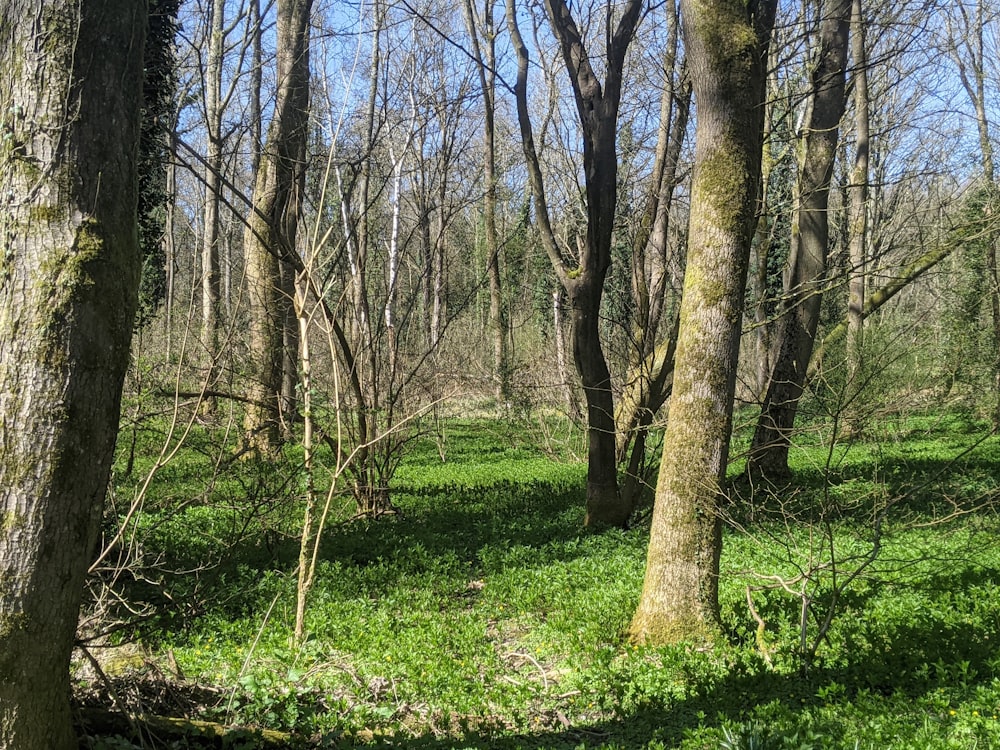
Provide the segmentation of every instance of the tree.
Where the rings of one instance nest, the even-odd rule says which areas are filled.
[[[587,406],[588,460],[586,525],[625,525],[632,512],[631,504],[618,492],[614,408],[611,376],[600,338],[600,310],[605,281],[611,262],[611,248],[617,197],[617,128],[626,53],[635,33],[643,6],[642,0],[628,0],[614,22],[608,7],[603,85],[594,69],[585,39],[564,0],[547,0],[545,4],[550,26],[558,42],[570,82],[583,135],[583,168],[586,198],[586,232],[579,240],[579,257],[571,261],[552,231],[545,194],[543,177],[535,147],[527,99],[528,51],[519,30],[515,0],[507,0],[507,21],[518,62],[518,73],[515,92],[521,137],[542,244],[570,301],[574,360],[583,385]]]
[[[68,750],[77,746],[71,726],[68,669],[85,575],[96,536],[116,436],[121,392],[137,300],[139,265],[137,238],[137,160],[142,98],[146,4],[123,0],[11,0],[0,6],[0,157],[0,232],[5,240],[0,273],[0,418],[5,430],[0,455],[0,745],[7,750]]]
[[[220,212],[222,193],[223,150],[222,121],[226,96],[222,91],[223,63],[225,40],[225,0],[212,0],[209,20],[207,60],[203,74],[204,112],[207,146],[205,170],[205,200],[203,210],[203,229],[201,255],[201,300],[202,310],[201,335],[209,366],[208,382],[211,386],[217,377],[217,359],[219,355],[219,310],[221,294],[221,282],[219,250],[220,236]],[[204,403],[206,411],[215,411],[214,399],[208,398]]]
[[[169,160],[176,83],[174,45],[179,0],[149,0],[149,25],[144,56],[144,79],[142,132],[140,141],[138,206],[139,238],[142,260],[137,327],[149,324],[166,296],[167,284],[165,241],[167,204],[171,199],[165,166]]]
[[[829,190],[837,148],[840,121],[845,109],[845,80],[851,0],[824,0],[821,6],[819,47],[812,76],[803,131],[790,252],[785,278],[785,294],[781,314],[777,324],[774,362],[753,440],[748,467],[750,471],[774,475],[786,474],[789,443],[797,409],[806,381],[806,375],[818,327],[823,289],[826,280],[829,244]]]
[[[639,604],[630,626],[634,640],[656,643],[711,638],[718,626],[718,568],[721,549],[721,524],[718,512],[730,438],[745,285],[759,193],[767,52],[775,15],[776,0],[682,0],[682,23],[697,110],[695,157],[689,222],[688,261],[683,293],[669,417],[657,487],[644,584]]]
[[[675,190],[680,182],[681,154],[688,128],[691,99],[691,85],[685,59],[678,61],[679,21],[677,4],[666,3],[668,38],[663,58],[664,85],[660,100],[659,123],[653,168],[646,191],[644,208],[631,244],[631,317],[627,334],[628,365],[616,416],[616,448],[618,461],[625,467],[621,491],[626,505],[635,505],[644,486],[642,471],[646,458],[646,443],[649,429],[656,414],[669,397],[678,323],[679,273],[675,270],[683,265],[680,258],[671,257],[670,231]],[[661,320],[670,318],[670,325],[665,337],[661,336]],[[668,291],[675,298],[668,308]]]
[[[263,455],[273,454],[279,442],[279,396],[282,392],[285,363],[284,333],[292,301],[289,294],[290,258],[296,251],[296,234],[300,215],[305,176],[309,91],[308,31],[312,0],[279,0],[277,7],[277,93],[275,107],[256,179],[252,209],[244,236],[250,315],[250,344],[253,369],[244,426],[247,445]]]
[[[851,15],[851,46],[854,70],[853,90],[854,96],[856,141],[854,162],[849,190],[850,200],[849,243],[849,293],[847,327],[847,346],[850,371],[852,377],[859,372],[863,346],[863,329],[866,283],[868,182],[869,178],[870,126],[867,48],[865,38],[865,23],[862,0],[853,0]]]
[[[499,408],[511,399],[511,366],[507,342],[508,330],[507,316],[503,301],[499,239],[497,225],[497,189],[495,105],[496,87],[496,38],[493,0],[485,0],[478,24],[472,0],[463,0],[463,11],[479,76],[483,102],[484,123],[483,127],[484,145],[483,149],[485,190],[483,214],[490,296],[490,320],[496,388],[495,392]],[[483,39],[480,43],[479,26],[482,27]]]
[[[987,22],[984,13],[984,2],[980,0],[974,7],[975,19],[971,21],[965,1],[956,3],[954,9],[961,16],[956,25],[949,18],[948,29],[951,56],[956,65],[961,83],[975,111],[982,175],[988,191],[996,192],[997,186],[992,139],[990,132],[991,124],[988,112],[989,102],[987,91],[987,52],[984,43],[984,32]],[[995,428],[1000,428],[1000,274],[998,270],[997,249],[998,237],[992,236],[983,244],[981,251],[985,261],[992,327],[991,353],[994,400],[991,416]]]

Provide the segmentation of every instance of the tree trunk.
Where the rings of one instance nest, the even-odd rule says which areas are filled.
[[[653,172],[643,218],[633,243],[632,284],[634,308],[629,365],[616,416],[616,458],[619,464],[626,463],[621,490],[625,503],[634,507],[638,501],[643,487],[643,478],[636,473],[644,464],[647,433],[656,413],[668,397],[676,337],[677,309],[672,310],[672,323],[665,342],[661,341],[660,327],[665,310],[669,283],[668,261],[670,216],[690,111],[691,84],[684,59],[678,66],[676,57],[679,39],[677,7],[671,2],[668,19],[670,29],[664,71],[669,81],[661,95],[660,122]],[[676,67],[677,84],[672,85]]]
[[[282,392],[285,348],[283,339],[287,311],[291,303],[282,288],[281,263],[296,253],[295,241],[305,177],[305,150],[308,124],[309,82],[308,36],[311,0],[279,0],[277,7],[277,94],[275,108],[256,180],[251,213],[244,238],[250,318],[250,345],[253,370],[249,389],[250,401],[244,419],[245,440],[248,447],[263,455],[272,455],[280,442],[280,420],[279,397]]]
[[[551,290],[553,334],[559,383],[565,400],[566,412],[575,423],[581,416],[578,401],[574,392],[574,385],[567,362],[564,329],[563,297],[564,291],[561,286],[556,286]]]
[[[495,37],[493,0],[485,0],[482,15],[480,19],[485,45],[481,45],[472,0],[464,0],[463,9],[482,92],[484,112],[484,221],[490,301],[490,331],[493,347],[495,397],[500,411],[511,399],[511,371],[507,341],[508,326],[506,312],[503,302],[500,249],[496,218],[497,196],[495,129],[495,64]]]
[[[123,379],[128,360],[139,275],[137,236],[137,163],[146,21],[145,4],[122,0],[8,0],[0,6],[0,129],[4,134],[0,148],[0,229],[5,251],[0,257],[0,420],[5,429],[0,447],[0,746],[7,750],[68,750],[77,746],[70,719],[69,664],[85,575],[96,538],[115,443]]]
[[[263,80],[263,52],[262,47],[263,25],[261,17],[261,0],[252,0],[249,4],[247,22],[251,28],[251,76],[249,110],[251,149],[251,173],[255,175],[258,171],[262,154],[262,127],[263,129],[261,99]]]
[[[207,143],[205,166],[205,196],[201,253],[201,339],[208,366],[207,387],[213,388],[218,375],[219,337],[219,310],[221,297],[220,236],[221,177],[223,166],[222,143],[222,73],[224,34],[225,0],[214,0],[211,4],[207,62],[204,73],[205,120]],[[202,403],[204,413],[215,413],[215,399],[207,396]]]
[[[819,55],[812,77],[812,86],[804,129],[789,261],[786,278],[783,310],[775,331],[777,352],[752,443],[748,465],[748,471],[779,477],[788,473],[787,459],[791,433],[798,405],[805,385],[808,366],[815,340],[826,273],[829,242],[828,199],[837,147],[839,123],[845,108],[845,75],[851,0],[824,0],[821,7]]]
[[[582,172],[585,176],[587,224],[579,259],[568,267],[553,234],[545,198],[544,181],[535,147],[527,100],[528,51],[519,30],[514,0],[507,0],[507,23],[519,65],[515,93],[520,131],[541,239],[554,269],[569,298],[573,328],[573,356],[586,396],[588,421],[588,469],[585,526],[624,526],[632,513],[631,503],[618,492],[615,452],[614,402],[610,374],[601,344],[599,320],[603,289],[611,261],[611,248],[617,197],[617,127],[626,52],[633,38],[643,4],[638,0],[629,0],[617,15],[617,26],[607,19],[608,32],[603,86],[592,66],[586,46],[565,0],[545,0],[550,26],[559,43],[574,96],[583,136]]]
[[[165,209],[164,251],[166,266],[166,283],[164,313],[163,320],[167,361],[171,361],[173,353],[173,335],[175,279],[177,265],[176,248],[176,228],[177,156],[177,122],[176,113],[170,129],[170,141],[166,180],[167,203]]]
[[[776,290],[770,288],[771,275],[769,271],[775,249],[775,207],[771,202],[772,176],[778,161],[772,136],[775,124],[775,109],[779,96],[778,66],[781,44],[777,40],[771,45],[767,83],[768,91],[764,117],[764,147],[762,152],[761,187],[754,241],[755,270],[749,282],[754,302],[753,340],[754,346],[753,395],[760,399],[766,391],[772,366],[771,353],[772,312],[775,305]]]
[[[587,412],[588,448],[588,463],[585,525],[604,525],[625,526],[632,511],[632,507],[623,505],[618,490],[615,439],[614,405],[610,373],[601,347],[599,331],[599,317],[600,295],[587,288],[572,287],[570,294],[570,307],[574,361],[583,385]]]
[[[718,630],[718,580],[721,533],[719,510],[730,437],[745,285],[759,189],[767,49],[774,18],[776,1],[747,3],[743,0],[682,0],[683,32],[698,110],[687,261],[670,409],[657,488],[643,591],[630,630],[635,641],[656,643],[712,639]]]
[[[865,27],[862,4],[862,0],[853,0],[851,21],[852,33],[851,41],[853,64],[855,70],[853,83],[855,107],[856,151],[850,189],[849,260],[850,264],[847,327],[847,346],[849,371],[853,379],[859,374],[863,347],[863,329],[866,283],[867,250],[867,212],[869,169],[869,105]]]
[[[287,440],[292,438],[298,405],[297,393],[299,384],[299,363],[300,333],[299,320],[296,313],[294,302],[296,294],[296,271],[292,264],[283,260],[280,264],[280,303],[282,307],[282,382],[279,406],[279,412],[282,438]]]

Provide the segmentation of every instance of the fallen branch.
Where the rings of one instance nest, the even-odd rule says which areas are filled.
[[[284,748],[307,747],[306,740],[289,733],[273,730],[228,726],[215,722],[142,714],[133,716],[101,707],[78,707],[76,717],[78,734],[93,736],[120,736],[138,740],[142,736],[148,737],[152,735],[162,739],[177,739],[196,740],[209,748],[233,747],[233,741],[239,739],[254,740],[254,747],[262,750]]]

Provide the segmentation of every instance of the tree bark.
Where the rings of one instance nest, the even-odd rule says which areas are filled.
[[[0,133],[0,238],[0,383],[0,424],[5,425],[0,450],[0,746],[8,750],[66,750],[77,747],[70,718],[68,670],[85,575],[96,538],[115,443],[122,385],[128,359],[139,276],[137,233],[137,163],[146,21],[146,4],[122,0],[8,0],[0,6]]]
[[[282,383],[279,404],[279,414],[282,439],[291,439],[293,435],[293,426],[297,418],[298,406],[299,369],[300,329],[294,303],[296,291],[296,271],[294,265],[282,259],[279,267],[280,287],[280,300],[283,311],[282,326]]]
[[[507,344],[508,326],[506,311],[503,302],[500,249],[496,217],[497,195],[495,129],[496,62],[493,0],[485,0],[481,20],[484,45],[480,42],[472,0],[464,0],[463,10],[479,77],[484,109],[484,218],[490,302],[490,331],[493,347],[495,389],[498,411],[511,401],[511,369]]]
[[[782,46],[776,38],[771,46],[768,68],[767,94],[764,117],[764,146],[762,156],[761,192],[754,241],[754,252],[755,270],[749,281],[751,293],[754,299],[753,316],[754,369],[752,386],[755,397],[762,397],[766,390],[772,367],[771,355],[772,310],[775,305],[775,295],[772,287],[770,268],[776,249],[776,208],[772,203],[772,175],[785,152],[776,152],[772,136],[775,129],[775,107],[780,95],[778,75],[779,55]]]
[[[614,401],[610,373],[601,342],[599,322],[603,289],[611,261],[611,246],[617,197],[617,126],[625,57],[639,21],[642,1],[629,0],[622,9],[614,28],[609,17],[603,86],[591,65],[587,47],[565,0],[545,0],[551,28],[558,41],[574,95],[583,136],[583,165],[587,211],[587,226],[576,268],[569,268],[555,239],[548,216],[543,179],[535,147],[527,100],[528,51],[519,32],[515,0],[507,0],[507,21],[518,62],[518,73],[515,91],[519,125],[541,239],[558,278],[569,298],[574,360],[582,381],[587,407],[588,433],[588,469],[585,526],[625,526],[633,507],[618,491],[615,443]]]
[[[748,471],[779,477],[788,473],[787,459],[791,432],[802,393],[818,326],[823,286],[826,277],[829,236],[828,208],[829,190],[837,148],[839,124],[845,108],[845,75],[851,0],[824,0],[821,7],[819,51],[814,71],[802,141],[789,263],[786,273],[783,310],[776,327],[775,358],[752,443],[748,463]]]
[[[657,643],[713,639],[718,631],[718,571],[721,542],[719,508],[730,437],[745,286],[759,190],[767,50],[774,20],[776,0],[748,3],[743,0],[682,0],[683,32],[698,110],[688,249],[670,409],[657,488],[643,591],[629,631],[635,641]]]
[[[656,413],[669,396],[678,318],[676,309],[672,310],[672,320],[666,342],[662,342],[660,330],[672,274],[668,270],[669,224],[674,192],[678,182],[678,170],[690,112],[691,84],[685,60],[677,61],[679,30],[676,4],[671,3],[668,18],[670,31],[664,63],[664,74],[668,81],[661,96],[660,121],[654,165],[644,214],[633,244],[632,285],[634,307],[629,364],[616,415],[616,460],[627,465],[620,490],[626,504],[635,506],[643,489],[643,479],[637,473],[644,464],[647,433]]]
[[[207,147],[205,163],[205,199],[203,213],[203,230],[201,250],[201,339],[208,366],[207,386],[214,388],[218,373],[219,339],[219,310],[221,301],[220,238],[221,175],[223,168],[222,141],[222,71],[224,39],[225,0],[214,0],[211,4],[207,60],[204,72],[204,98]],[[205,398],[202,403],[204,413],[215,413],[215,399]]]
[[[247,408],[244,421],[245,440],[248,447],[263,455],[272,455],[280,442],[280,395],[282,391],[284,366],[284,333],[291,301],[282,287],[281,265],[296,253],[296,235],[304,186],[309,94],[308,32],[312,0],[279,0],[277,7],[277,92],[275,109],[255,183],[253,206],[244,237],[250,318],[250,345],[253,370],[249,390],[252,402]]]
[[[849,260],[850,264],[847,327],[847,347],[849,372],[854,378],[860,370],[863,347],[863,329],[866,283],[867,249],[867,216],[869,165],[869,98],[867,69],[868,65],[862,0],[853,0],[851,21],[852,33],[851,43],[854,71],[853,85],[855,108],[856,149],[850,189]]]

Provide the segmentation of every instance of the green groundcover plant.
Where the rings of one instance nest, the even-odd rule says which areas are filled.
[[[278,464],[235,462],[221,470],[207,447],[222,437],[200,430],[150,485],[143,507],[130,518],[130,563],[102,581],[119,599],[101,611],[114,633],[88,642],[103,675],[80,678],[80,696],[114,688],[105,698],[141,716],[171,709],[150,696],[150,684],[177,696],[173,713],[230,728],[213,746],[255,748],[277,741],[288,747],[523,748],[927,749],[1000,747],[1000,522],[993,507],[1000,447],[979,424],[934,415],[886,424],[878,435],[831,446],[821,433],[793,450],[794,485],[749,488],[735,464],[722,563],[721,601],[724,636],[714,648],[636,646],[623,638],[640,590],[648,529],[641,520],[627,531],[585,532],[581,525],[585,466],[533,448],[526,427],[486,419],[448,423],[446,461],[434,439],[414,440],[390,487],[395,514],[352,519],[349,501],[342,501],[325,531],[302,644],[293,645],[299,480],[294,449]],[[204,747],[204,736],[162,737],[150,733],[89,734],[90,748]],[[123,509],[158,449],[153,428],[137,437],[130,475],[119,466],[115,508]],[[108,655],[129,647],[140,655],[123,670],[112,669]]]

